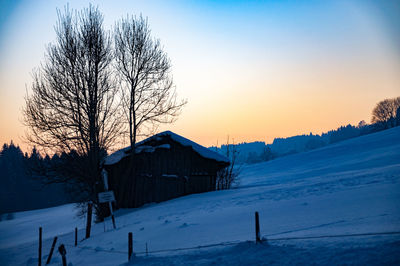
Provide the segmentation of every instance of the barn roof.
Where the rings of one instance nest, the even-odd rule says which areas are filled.
[[[170,131],[164,131],[137,143],[136,146],[136,152],[139,153],[143,151],[151,152],[159,148],[169,148],[166,144],[157,146],[151,146],[145,145],[154,140],[161,140],[163,137],[168,136],[174,141],[184,146],[190,147],[197,153],[202,157],[214,160],[218,162],[222,162],[229,163],[229,159],[226,157],[205,147],[198,144],[190,140]],[[119,150],[110,155],[105,158],[104,165],[110,165],[118,163],[120,160],[129,155],[130,146]]]

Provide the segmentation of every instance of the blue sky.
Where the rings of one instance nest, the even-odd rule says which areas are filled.
[[[24,97],[29,90],[32,69],[39,67],[44,58],[46,45],[55,39],[54,28],[57,8],[62,9],[68,3],[71,8],[81,9],[92,3],[99,6],[105,17],[105,28],[111,29],[116,20],[127,14],[147,16],[154,36],[160,39],[172,62],[174,79],[178,94],[189,101],[179,120],[173,125],[161,128],[175,131],[204,145],[211,145],[226,138],[228,134],[237,141],[260,140],[270,142],[275,137],[283,137],[310,132],[319,133],[349,123],[354,124],[361,120],[369,121],[372,108],[379,100],[400,95],[400,1],[67,1],[2,1],[0,15],[0,143],[12,139],[19,144],[25,129],[21,123],[21,111]]]

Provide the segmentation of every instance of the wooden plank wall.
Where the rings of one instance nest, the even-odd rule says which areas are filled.
[[[138,207],[151,202],[159,202],[189,194],[198,193],[215,190],[216,174],[221,167],[217,162],[202,157],[191,149],[173,141],[169,138],[165,138],[157,142],[149,143],[153,146],[157,146],[163,144],[170,144],[170,149],[159,148],[152,152],[143,152],[135,156],[135,173],[133,176],[128,166],[132,162],[129,155],[116,164],[111,166],[106,166],[109,176],[110,188],[115,191],[117,203],[117,208]],[[176,175],[177,177],[168,176],[168,177],[162,175]]]

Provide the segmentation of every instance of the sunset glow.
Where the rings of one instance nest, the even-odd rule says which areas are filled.
[[[115,21],[128,13],[147,16],[154,37],[159,38],[171,60],[175,84],[179,97],[187,99],[188,103],[179,118],[174,124],[161,126],[159,131],[168,129],[206,146],[216,145],[226,141],[227,134],[236,142],[253,141],[257,140],[271,142],[277,137],[286,137],[298,134],[321,133],[350,123],[357,124],[361,119],[370,122],[372,109],[379,100],[400,96],[400,5],[398,1],[311,1],[301,3],[294,1],[236,1],[215,3],[211,1],[104,1],[100,2],[90,1],[101,9],[105,17],[105,27],[110,29]],[[21,122],[25,93],[30,90],[31,71],[43,62],[46,45],[55,39],[56,8],[63,8],[68,1],[6,1],[1,7],[0,38],[0,143],[12,140],[24,148],[28,147],[22,140],[25,129]],[[88,5],[89,1],[69,1],[70,8],[80,9]]]

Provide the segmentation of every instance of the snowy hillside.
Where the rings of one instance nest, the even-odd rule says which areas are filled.
[[[84,221],[74,217],[72,206],[68,205],[42,210],[17,213],[14,220],[0,221],[0,265],[37,265],[37,241],[38,227],[42,225],[44,233],[43,260],[44,264],[54,236],[59,235],[59,243],[67,244],[67,261],[73,265],[118,265],[127,263],[127,244],[128,232],[133,232],[133,249],[139,254],[132,260],[132,264],[179,264],[221,264],[225,265],[266,264],[344,264],[400,264],[400,126],[389,130],[352,139],[309,152],[284,157],[268,162],[247,166],[242,169],[240,186],[236,189],[192,195],[157,204],[151,204],[139,209],[118,211],[116,219],[118,229],[113,231],[109,220],[104,233],[104,224],[94,224],[92,238],[78,242],[78,247],[73,247],[73,230],[76,225],[80,228],[79,235],[83,238]],[[254,239],[254,211],[260,212],[261,234],[268,239],[268,244],[260,245],[245,241]],[[342,235],[365,234],[364,236],[299,239],[284,240],[283,238],[294,238]],[[175,251],[170,250],[207,245],[210,247],[199,249]],[[57,252],[52,259],[52,265],[60,265],[61,258]],[[150,253],[147,258],[143,253],[146,249],[146,243]],[[383,235],[369,235],[372,233],[390,233]],[[170,251],[153,253],[165,249]],[[213,246],[220,243],[226,244]]]

